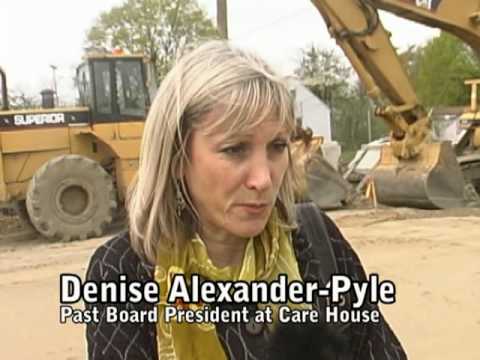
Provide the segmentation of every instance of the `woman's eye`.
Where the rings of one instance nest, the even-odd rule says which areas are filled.
[[[276,142],[272,144],[275,151],[279,152],[283,152],[287,147],[288,146],[287,142],[283,141],[279,141],[281,142]]]
[[[246,146],[243,144],[238,144],[240,145],[235,145],[227,147],[222,150],[222,152],[228,155],[239,155],[243,154],[246,150]]]

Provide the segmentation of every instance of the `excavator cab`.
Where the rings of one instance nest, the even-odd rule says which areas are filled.
[[[150,99],[146,83],[147,71],[143,56],[137,55],[88,55],[85,61],[77,68],[76,77],[76,82],[79,92],[79,105],[90,108],[93,123],[145,120],[150,104]]]

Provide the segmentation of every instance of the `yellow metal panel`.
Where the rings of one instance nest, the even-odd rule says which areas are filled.
[[[476,148],[480,148],[480,127],[476,127],[475,130],[473,138],[473,146]]]
[[[54,151],[38,152],[32,153],[12,154],[4,155],[4,160],[5,182],[7,183],[28,181],[42,165],[51,159],[69,153],[64,150],[52,150]]]
[[[137,172],[138,168],[138,160],[128,160],[116,159],[115,164],[116,170],[117,184],[117,188],[120,199],[124,201],[128,187],[135,176]]]
[[[11,153],[63,149],[67,149],[70,147],[68,133],[68,128],[46,128],[42,129],[22,130],[18,131],[4,132],[0,133],[1,138],[2,150],[3,154]]]
[[[26,182],[15,183],[11,183],[6,185],[7,189],[7,193],[8,192],[10,196],[9,200],[24,200],[28,189],[29,181],[24,181]]]
[[[93,145],[94,140],[92,136],[88,134],[84,134],[85,132],[90,130],[88,126],[83,127],[73,127],[69,129],[70,142],[71,154],[77,154],[91,158],[95,158],[96,154],[95,152],[96,148],[94,144]]]
[[[116,140],[118,136],[116,126],[116,124],[94,124],[91,131],[93,133],[97,136],[105,141],[107,141]]]
[[[0,201],[8,201],[9,199],[8,193],[6,187],[4,175],[4,171],[3,156],[1,149],[1,142],[0,145]]]
[[[18,182],[25,181],[31,179],[36,172],[43,164],[56,157],[70,153],[64,150],[53,150],[51,151],[35,153],[31,153],[24,167],[19,175],[17,180]]]
[[[144,122],[129,122],[123,123],[123,122],[118,124],[118,130],[120,139],[124,140],[125,139],[139,139],[142,137],[143,133],[144,126]]]
[[[476,120],[480,119],[480,113],[478,112],[470,112],[468,108],[467,111],[460,116],[460,120],[464,120],[467,121],[472,120]],[[470,125],[471,124],[468,123],[464,124],[464,127],[469,127]]]
[[[83,127],[74,127],[70,128],[70,145],[72,154],[78,154],[89,158],[96,161],[101,164],[107,162],[112,159],[115,155],[111,148],[105,145],[100,141],[97,138],[91,131],[91,129],[87,126]]]
[[[3,156],[3,160],[4,178],[6,183],[16,182],[18,179],[22,169],[25,165],[26,161],[30,154],[28,153],[19,153],[17,154],[7,154]]]
[[[100,140],[111,149],[115,156],[124,159],[138,159],[140,150],[141,137],[137,137],[129,139],[120,139],[118,132],[119,132],[118,127],[114,124],[101,124],[97,125],[94,125],[92,130],[85,131],[83,134],[90,134]],[[125,126],[127,132],[130,131],[130,134],[139,133],[139,127],[135,125],[131,127]]]
[[[126,159],[138,159],[140,150],[140,139],[136,140],[111,141],[109,144],[113,149],[119,158]]]
[[[100,140],[103,144],[105,146],[109,149],[109,153],[113,153],[115,157],[118,157],[124,159],[139,159],[140,145],[141,139],[133,140],[110,140],[102,137],[97,133],[90,133]]]

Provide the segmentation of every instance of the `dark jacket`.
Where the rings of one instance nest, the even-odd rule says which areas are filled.
[[[100,312],[100,322],[88,324],[86,332],[88,347],[88,356],[89,360],[112,359],[148,359],[157,360],[156,326],[152,323],[142,323],[138,324],[124,323],[109,324],[103,321],[102,311],[105,305],[95,304]],[[123,233],[107,242],[96,250],[91,259],[87,272],[87,280],[105,281],[118,279],[119,274],[127,274],[129,280],[147,281],[153,278],[153,267],[143,263],[131,248],[127,232]],[[343,336],[346,340],[345,346],[348,359],[365,360],[402,360],[407,358],[398,340],[383,317],[382,315],[379,323],[350,323],[342,327]],[[217,333],[229,358],[237,360],[268,359],[267,328],[258,332],[258,327],[242,324],[217,324]],[[336,226],[327,216],[323,215],[330,242],[331,241],[339,272],[350,276],[352,280],[366,280],[366,275],[358,257]],[[315,257],[312,244],[305,235],[305,230],[300,226],[294,234],[294,247],[301,274],[304,281],[321,280],[321,265]],[[320,358],[306,348],[294,358],[304,360]],[[130,303],[116,306],[128,309],[150,309],[152,305]],[[377,305],[368,303],[363,308],[378,309]],[[321,308],[323,301],[319,298],[313,306]],[[330,357],[329,359],[343,359],[343,357]],[[291,344],[300,348],[304,345]],[[86,308],[93,308],[88,303]]]

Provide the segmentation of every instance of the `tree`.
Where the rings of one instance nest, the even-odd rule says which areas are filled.
[[[346,150],[357,150],[363,144],[367,143],[372,140],[388,135],[389,128],[383,120],[374,116],[374,107],[362,84],[358,78],[350,87],[348,96],[343,99],[341,105],[342,109],[342,117],[340,121],[337,121],[337,132],[342,135],[338,140]],[[371,140],[369,137],[369,117],[370,115],[371,133]]]
[[[404,52],[399,54],[400,59],[403,65],[407,71],[407,73],[413,82],[418,77],[419,67],[419,60],[423,55],[424,46],[410,45]]]
[[[423,46],[407,50],[410,54],[403,54],[404,58],[411,59],[406,64],[415,86],[418,97],[421,103],[428,107],[439,106],[461,106],[467,104],[469,97],[469,90],[464,84],[464,80],[471,78],[480,77],[480,63],[476,56],[470,48],[460,40],[452,35],[442,32],[439,37],[433,39]]]
[[[349,85],[348,80],[351,76],[351,68],[343,62],[340,56],[332,50],[319,48],[312,44],[306,48],[301,50],[301,56],[295,74],[299,76],[307,87],[318,97],[325,102],[330,109],[332,132],[333,138],[343,144],[343,118],[342,111],[344,108],[345,99],[349,96]]]
[[[352,69],[334,50],[321,49],[312,45],[302,51],[302,55],[295,72],[303,81],[308,88],[328,105],[331,111],[333,138],[341,144],[343,149],[347,151],[356,150],[362,144],[368,142],[368,113],[371,109],[370,102],[359,80],[353,77]],[[387,129],[383,122],[376,120],[372,118],[372,139],[387,134]]]
[[[215,27],[207,17],[205,11],[200,8],[195,0],[127,0],[124,4],[102,13],[93,26],[87,33],[87,46],[111,49],[118,47],[132,53],[143,53],[149,57],[160,81],[171,67],[177,54],[188,45],[204,39],[218,37]]]
[[[345,64],[340,56],[331,49],[321,49],[316,47],[312,44],[308,48],[301,50],[301,58],[298,67],[294,73],[299,76],[309,88],[312,92],[324,101],[331,107],[336,99],[343,97],[348,93],[349,86],[348,82],[352,74],[351,67]]]

